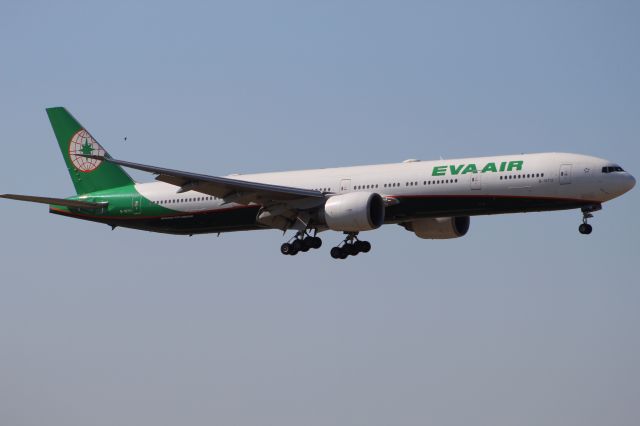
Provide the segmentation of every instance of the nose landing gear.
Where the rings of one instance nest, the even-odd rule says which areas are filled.
[[[589,206],[581,208],[583,216],[582,224],[580,224],[578,229],[581,234],[586,235],[591,234],[592,230],[593,230],[592,226],[588,223],[588,219],[593,218],[593,214],[592,213],[596,211],[601,210],[601,205],[597,205],[595,206]]]
[[[347,236],[344,241],[337,246],[332,248],[330,252],[332,258],[337,259],[345,259],[349,256],[355,256],[360,253],[368,253],[371,249],[371,244],[367,241],[362,241],[357,239],[357,232],[355,233],[347,233]]]

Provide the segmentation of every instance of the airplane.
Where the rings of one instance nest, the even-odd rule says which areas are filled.
[[[428,161],[410,159],[401,163],[254,174],[238,174],[221,177],[140,164],[113,158],[79,122],[62,106],[46,110],[77,194],[67,198],[4,194],[1,198],[48,204],[50,213],[109,225],[161,233],[186,235],[267,229],[295,231],[295,235],[279,247],[282,254],[293,255],[321,247],[320,231],[338,231],[345,235],[344,239],[330,250],[331,258],[342,259],[371,251],[371,243],[357,238],[360,232],[374,230],[385,224],[396,224],[424,239],[446,239],[462,237],[468,233],[471,216],[496,214],[581,209],[580,234],[591,234],[592,228],[588,221],[603,203],[623,195],[635,186],[635,178],[615,163],[591,156],[556,152]],[[155,174],[156,182],[136,183],[123,168],[135,169]]]

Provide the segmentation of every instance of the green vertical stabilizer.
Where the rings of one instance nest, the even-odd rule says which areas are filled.
[[[84,157],[88,155],[95,155],[109,157],[109,155],[104,149],[78,121],[63,107],[54,107],[46,110],[77,194],[83,194],[133,184],[131,177],[118,165],[96,159]]]

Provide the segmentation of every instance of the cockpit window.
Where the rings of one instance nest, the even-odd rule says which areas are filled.
[[[625,171],[619,166],[606,166],[602,168],[602,173],[623,172]]]

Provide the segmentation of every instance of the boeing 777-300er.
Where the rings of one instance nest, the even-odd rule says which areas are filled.
[[[464,236],[469,228],[470,216],[509,213],[580,209],[583,217],[578,232],[589,235],[593,227],[587,221],[604,203],[625,193],[635,186],[635,178],[613,162],[591,156],[563,153],[544,153],[430,161],[408,160],[401,163],[269,173],[234,175],[221,177],[163,168],[114,159],[64,107],[48,108],[47,113],[77,194],[66,199],[9,194],[0,196],[4,198],[48,204],[51,213],[107,224],[113,228],[118,226],[162,233],[187,235],[263,229],[294,230],[296,235],[281,246],[281,252],[287,256],[319,248],[322,242],[317,233],[329,230],[344,233],[345,239],[330,250],[331,256],[337,259],[368,252],[372,244],[358,239],[359,232],[377,229],[384,224],[397,224],[423,239],[446,239]],[[122,167],[154,173],[158,182],[136,183]]]

